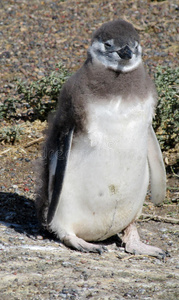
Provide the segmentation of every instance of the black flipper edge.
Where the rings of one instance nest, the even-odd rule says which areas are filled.
[[[74,128],[73,128],[64,136],[63,140],[61,140],[59,145],[58,146],[57,164],[56,167],[54,179],[54,184],[52,196],[49,207],[47,217],[47,224],[50,224],[54,216],[57,207],[63,184],[65,173],[67,163],[71,146],[71,144],[73,133]],[[61,144],[63,144],[63,149],[61,149]]]

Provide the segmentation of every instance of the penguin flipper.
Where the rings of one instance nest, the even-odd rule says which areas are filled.
[[[59,200],[62,188],[68,159],[71,147],[72,140],[73,134],[74,129],[72,127],[64,137],[60,139],[57,151],[53,154],[50,162],[49,169],[49,185],[48,190],[49,188],[49,205],[47,217],[47,224],[50,224],[54,216]]]
[[[166,173],[161,150],[159,144],[152,126],[151,125],[149,129],[148,142],[148,159],[150,171],[151,188],[152,202],[156,204],[159,204],[164,200],[166,191]]]

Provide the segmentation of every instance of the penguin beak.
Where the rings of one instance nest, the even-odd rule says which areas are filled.
[[[126,45],[126,46],[122,48],[118,51],[116,51],[117,53],[120,57],[121,58],[125,60],[128,60],[132,58],[133,51],[132,53],[132,51],[129,47],[129,46]]]

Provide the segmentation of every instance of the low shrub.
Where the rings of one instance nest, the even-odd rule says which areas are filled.
[[[36,81],[30,83],[19,81],[17,81],[17,93],[16,97],[6,99],[0,107],[0,119],[10,120],[22,118],[25,120],[29,120],[33,121],[37,119],[42,121],[46,120],[49,113],[50,112],[55,110],[59,93],[64,83],[70,75],[66,69],[60,64],[58,64],[55,70],[48,76],[43,77]],[[175,147],[175,146],[179,141],[178,129],[179,125],[179,109],[177,85],[179,81],[179,68],[173,69],[166,67],[157,67],[155,74],[155,82],[158,93],[158,103],[156,111],[156,115],[153,124],[155,130],[161,146],[162,150],[168,150]],[[6,136],[4,128],[3,134],[0,129],[1,138]],[[12,136],[11,132],[12,131],[8,131],[7,140]],[[14,132],[13,128],[12,132]]]

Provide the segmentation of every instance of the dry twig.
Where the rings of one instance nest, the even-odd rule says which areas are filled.
[[[9,148],[5,150],[1,152],[0,151],[0,156],[1,156],[6,153],[10,151],[12,149],[10,148]]]
[[[156,258],[157,257],[147,255],[145,254],[141,254],[137,255],[136,254],[127,256],[123,257],[118,256],[120,255],[117,256],[121,261],[131,259],[131,258],[140,259],[144,257],[152,258]]]
[[[159,222],[171,223],[172,224],[179,224],[179,219],[172,218],[168,217],[164,217],[155,215],[143,214],[141,216],[142,220],[140,221],[146,221],[151,220]]]
[[[33,145],[33,144],[38,143],[44,140],[44,137],[39,137],[41,138],[38,138],[32,141],[25,145],[25,148],[27,148]]]

